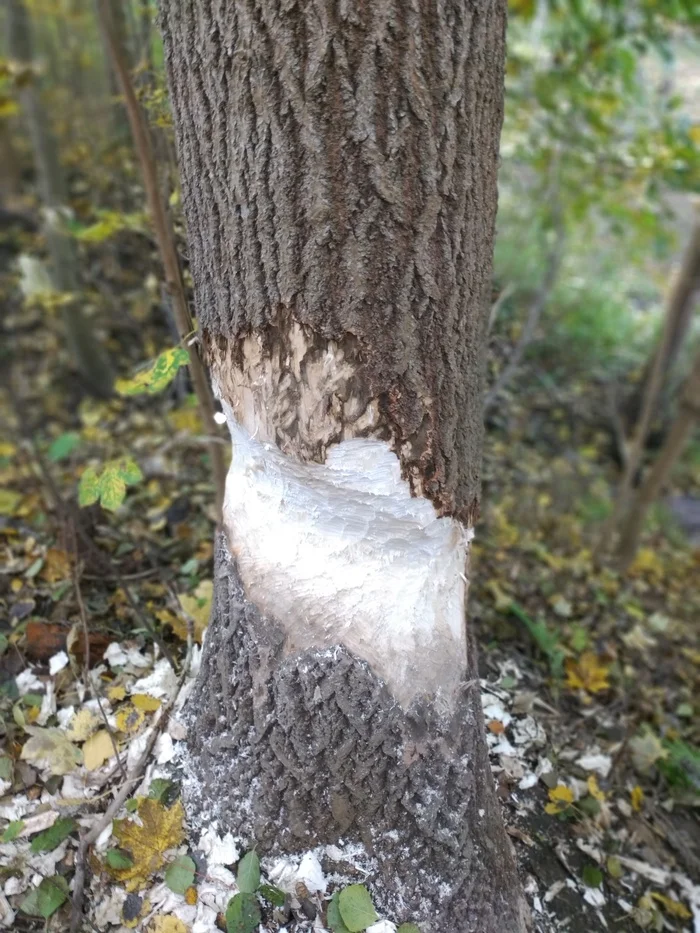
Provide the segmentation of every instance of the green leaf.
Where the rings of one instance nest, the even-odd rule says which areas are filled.
[[[20,909],[26,914],[47,919],[68,899],[68,883],[62,876],[56,875],[50,878],[43,879],[39,886],[29,892],[20,905]]]
[[[344,922],[340,912],[339,899],[339,893],[337,890],[333,895],[329,904],[327,912],[327,923],[333,933],[349,933],[348,929]]]
[[[7,756],[0,756],[0,780],[11,781],[13,776],[14,768],[13,762],[11,758]]]
[[[421,933],[421,932],[418,926],[412,923],[404,923],[398,928],[397,933]]]
[[[126,495],[126,483],[120,474],[117,465],[113,464],[107,464],[100,478],[100,503],[106,510],[116,511],[122,504]]]
[[[602,884],[603,878],[602,871],[596,866],[589,864],[584,867],[582,874],[582,880],[587,887],[594,888],[598,888]]]
[[[89,466],[83,473],[80,479],[78,491],[79,506],[84,507],[89,506],[98,501],[100,494],[100,481],[95,467]]]
[[[2,842],[7,843],[12,842],[22,831],[25,824],[23,820],[14,820],[16,821],[11,821],[5,830],[2,836]]]
[[[261,884],[257,892],[266,900],[275,906],[280,907],[284,906],[286,898],[285,893],[278,888],[274,886],[266,884]]]
[[[184,895],[187,889],[193,884],[196,870],[196,865],[193,859],[188,856],[181,856],[169,865],[165,873],[165,881],[168,887],[177,894]]]
[[[359,933],[377,921],[378,916],[373,906],[368,889],[363,885],[354,883],[339,893],[339,908],[342,919],[350,933]]]
[[[187,350],[181,347],[175,347],[162,352],[148,369],[140,371],[132,379],[120,379],[116,381],[115,386],[118,393],[127,396],[137,395],[146,392],[153,394],[160,392],[173,380],[180,367],[189,364],[189,354]]]
[[[58,820],[49,828],[35,836],[30,847],[32,853],[38,853],[44,851],[52,851],[77,828],[76,822],[71,818],[58,819]]]
[[[150,784],[148,793],[148,797],[166,806],[174,801],[173,793],[177,793],[177,788],[174,782],[163,778],[156,778]]]
[[[250,893],[239,893],[232,898],[228,905],[225,916],[227,933],[255,933],[261,921],[261,913],[255,895]]]
[[[57,462],[68,457],[73,450],[80,444],[80,435],[75,432],[65,432],[53,441],[48,450],[48,457],[52,462]]]
[[[118,475],[122,478],[126,485],[133,485],[139,482],[143,479],[143,474],[138,465],[132,458],[124,458],[118,462],[117,469]]]
[[[243,857],[239,863],[237,871],[237,882],[240,892],[246,894],[253,894],[258,888],[260,884],[260,866],[259,859],[255,851],[250,851]]]
[[[111,869],[122,870],[130,868],[134,865],[134,861],[131,855],[125,850],[118,848],[111,848],[106,854],[106,863]]]

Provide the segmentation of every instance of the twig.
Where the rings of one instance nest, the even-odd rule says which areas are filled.
[[[544,276],[541,284],[529,309],[525,324],[518,341],[513,350],[509,359],[492,388],[485,397],[484,408],[485,413],[492,407],[520,365],[525,350],[533,338],[542,312],[547,303],[558,278],[563,256],[563,237],[560,230],[555,231],[556,240],[550,252]]]
[[[489,335],[492,331],[498,314],[505,303],[514,293],[516,289],[515,284],[511,282],[505,287],[491,307],[488,324],[487,332]]]
[[[617,405],[613,383],[606,383],[606,389],[607,399],[612,430],[619,457],[623,468],[626,466],[628,455],[624,425]]]
[[[162,708],[162,713],[158,722],[154,727],[141,756],[100,820],[81,838],[76,859],[70,925],[70,933],[77,933],[82,920],[87,859],[88,851],[115,816],[125,802],[134,784],[140,777],[147,764],[156,742],[167,724],[190,668],[192,652],[192,639],[188,626],[188,654],[176,687],[166,706]]]
[[[121,759],[117,741],[103,706],[100,691],[98,687],[91,677],[89,664],[90,656],[89,636],[87,614],[80,586],[80,582],[77,564],[77,548],[76,550],[76,558],[73,564],[73,578],[75,593],[80,615],[84,640],[84,674],[86,685],[91,691],[98,705],[99,710],[109,736],[117,761],[118,769],[126,781],[127,776],[125,767]]]

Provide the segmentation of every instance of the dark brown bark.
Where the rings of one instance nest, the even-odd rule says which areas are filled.
[[[341,436],[370,434],[390,438],[416,493],[428,496],[440,510],[473,522],[478,508],[482,430],[483,342],[491,273],[498,145],[502,116],[505,4],[499,0],[404,4],[393,0],[339,4],[326,0],[294,5],[272,0],[217,4],[164,0],[161,12],[198,312],[224,396],[237,394],[248,334],[261,338],[268,357],[281,360],[273,378],[276,397],[303,392],[284,362],[290,319],[303,327],[312,357],[325,352],[330,338],[353,370],[351,385],[335,386],[319,403],[327,408],[352,396],[329,438],[306,437],[304,420],[279,415],[269,429],[269,439],[307,459],[323,459],[326,445]]]
[[[209,2],[162,0],[161,18],[181,170],[197,309],[217,388],[236,421],[256,440],[276,445],[290,460],[323,462],[334,443],[365,436],[389,441],[415,494],[431,500],[438,512],[471,524],[477,514],[482,437],[482,383],[496,203],[496,172],[502,111],[505,7],[503,0],[447,0],[427,3],[252,0]],[[261,852],[299,852],[325,842],[360,841],[377,863],[371,886],[377,902],[392,918],[420,922],[423,933],[522,933],[526,925],[512,851],[502,824],[486,753],[474,650],[454,661],[459,686],[447,698],[439,685],[401,703],[372,666],[353,652],[323,616],[323,638],[267,610],[264,567],[252,581],[227,506],[217,561],[214,610],[201,671],[188,710],[187,810],[195,826],[211,819],[256,843]]]

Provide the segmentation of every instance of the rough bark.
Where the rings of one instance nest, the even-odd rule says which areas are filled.
[[[371,435],[390,439],[415,492],[429,497],[440,510],[472,523],[477,510],[482,432],[483,339],[491,272],[498,148],[502,112],[505,6],[500,0],[400,3],[396,0],[290,3],[279,0],[214,3],[163,0],[161,13],[198,312],[221,391],[243,418],[259,436],[307,459],[323,459],[327,445],[343,437]],[[324,432],[312,421],[323,415]]]
[[[215,603],[200,673],[189,707],[189,758],[185,763],[185,792],[189,810],[206,826],[213,820],[256,842],[262,852],[301,851],[340,841],[362,843],[377,865],[370,879],[375,903],[395,920],[419,923],[423,933],[521,933],[525,928],[525,916],[511,846],[503,829],[485,746],[474,646],[459,699],[450,715],[438,714],[430,702],[417,703],[405,714],[370,668],[341,647],[287,656],[284,628],[262,614],[247,598],[223,535],[216,554]]]
[[[189,704],[188,812],[195,825],[211,819],[256,843],[261,852],[299,852],[323,843],[360,842],[375,861],[372,892],[392,918],[419,921],[424,933],[522,933],[525,923],[512,851],[502,825],[486,755],[474,652],[465,650],[466,526],[477,516],[482,436],[482,390],[496,199],[496,172],[502,111],[505,8],[503,0],[287,2],[283,0],[162,0],[161,18],[182,180],[198,318],[234,443],[215,581],[215,608],[196,689]],[[372,613],[369,581],[350,582],[350,569],[370,574],[382,607],[406,598],[394,579],[411,582],[412,558],[429,584],[446,550],[456,569],[446,584],[459,634],[428,599],[442,647],[420,650],[426,629]],[[385,452],[404,479],[365,489],[362,469],[335,486],[323,473],[339,448],[350,460],[359,449]],[[338,541],[338,592],[317,599],[327,553]],[[401,654],[386,633],[411,644],[405,677],[395,677],[390,659]],[[449,645],[443,686],[427,668]],[[304,554],[303,581],[286,559],[290,550]],[[431,514],[417,519],[406,483]],[[325,489],[339,513],[328,515]],[[355,618],[368,636],[358,642]]]

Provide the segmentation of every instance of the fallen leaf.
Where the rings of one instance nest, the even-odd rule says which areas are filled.
[[[178,846],[184,838],[183,822],[184,812],[182,804],[179,800],[168,810],[154,800],[147,798],[142,800],[138,808],[140,823],[130,819],[118,820],[114,822],[113,833],[120,847],[130,853],[134,861],[133,865],[122,870],[112,870],[112,874],[118,882],[124,883],[128,891],[133,891],[144,885],[149,877],[163,866],[164,862],[163,854],[166,850]]]
[[[20,909],[26,914],[47,919],[68,899],[68,882],[61,876],[57,875],[50,878],[44,878],[38,886],[29,892],[20,905]]]
[[[590,796],[600,802],[604,802],[606,799],[606,794],[599,788],[596,776],[594,775],[590,775],[587,780],[587,786]]]
[[[74,714],[67,727],[65,733],[67,738],[71,741],[77,743],[85,742],[95,731],[99,725],[100,721],[99,717],[91,710],[87,708],[83,708]]]
[[[642,808],[644,797],[644,793],[642,789],[638,784],[632,790],[630,794],[631,804],[634,811],[639,812]]]
[[[31,736],[22,749],[21,758],[40,768],[50,770],[53,775],[64,775],[73,771],[82,762],[82,753],[68,739],[62,730],[55,728],[45,728],[29,726],[24,727]]]
[[[684,904],[669,897],[663,894],[655,892],[651,892],[650,896],[662,905],[666,913],[684,920],[691,919],[693,915]]]
[[[151,696],[147,694],[132,694],[130,698],[133,705],[139,710],[146,712],[153,712],[158,710],[162,704],[160,699]]]
[[[107,730],[102,729],[87,739],[83,747],[84,765],[89,770],[94,770],[98,768],[107,760],[114,755],[114,749],[111,738]]]
[[[609,668],[604,665],[596,654],[592,652],[584,652],[577,661],[568,657],[565,662],[566,682],[568,687],[573,690],[581,690],[593,694],[608,689],[610,685],[608,680]]]
[[[156,915],[148,927],[148,933],[188,933],[188,928],[182,920],[174,916],[164,915]]]
[[[184,612],[192,618],[194,627],[194,640],[201,644],[203,634],[209,622],[213,592],[213,582],[209,579],[200,583],[192,595],[182,594],[177,597]],[[175,634],[183,640],[187,639],[187,627],[184,621],[176,617],[172,623]]]
[[[132,734],[138,731],[145,721],[145,715],[143,711],[137,709],[129,703],[120,709],[116,715],[116,725],[118,730],[123,733]]]
[[[647,729],[641,736],[634,736],[629,743],[629,747],[635,769],[642,774],[647,773],[658,761],[668,757],[668,750],[664,748],[660,740],[651,730]]]
[[[60,549],[54,548],[50,548],[46,554],[44,566],[42,570],[42,576],[48,583],[55,583],[67,579],[71,576],[71,561],[68,553]]]
[[[560,784],[549,790],[549,797],[550,803],[545,805],[545,810],[548,814],[555,815],[563,812],[568,809],[574,800],[574,795],[572,790],[564,785]]]

